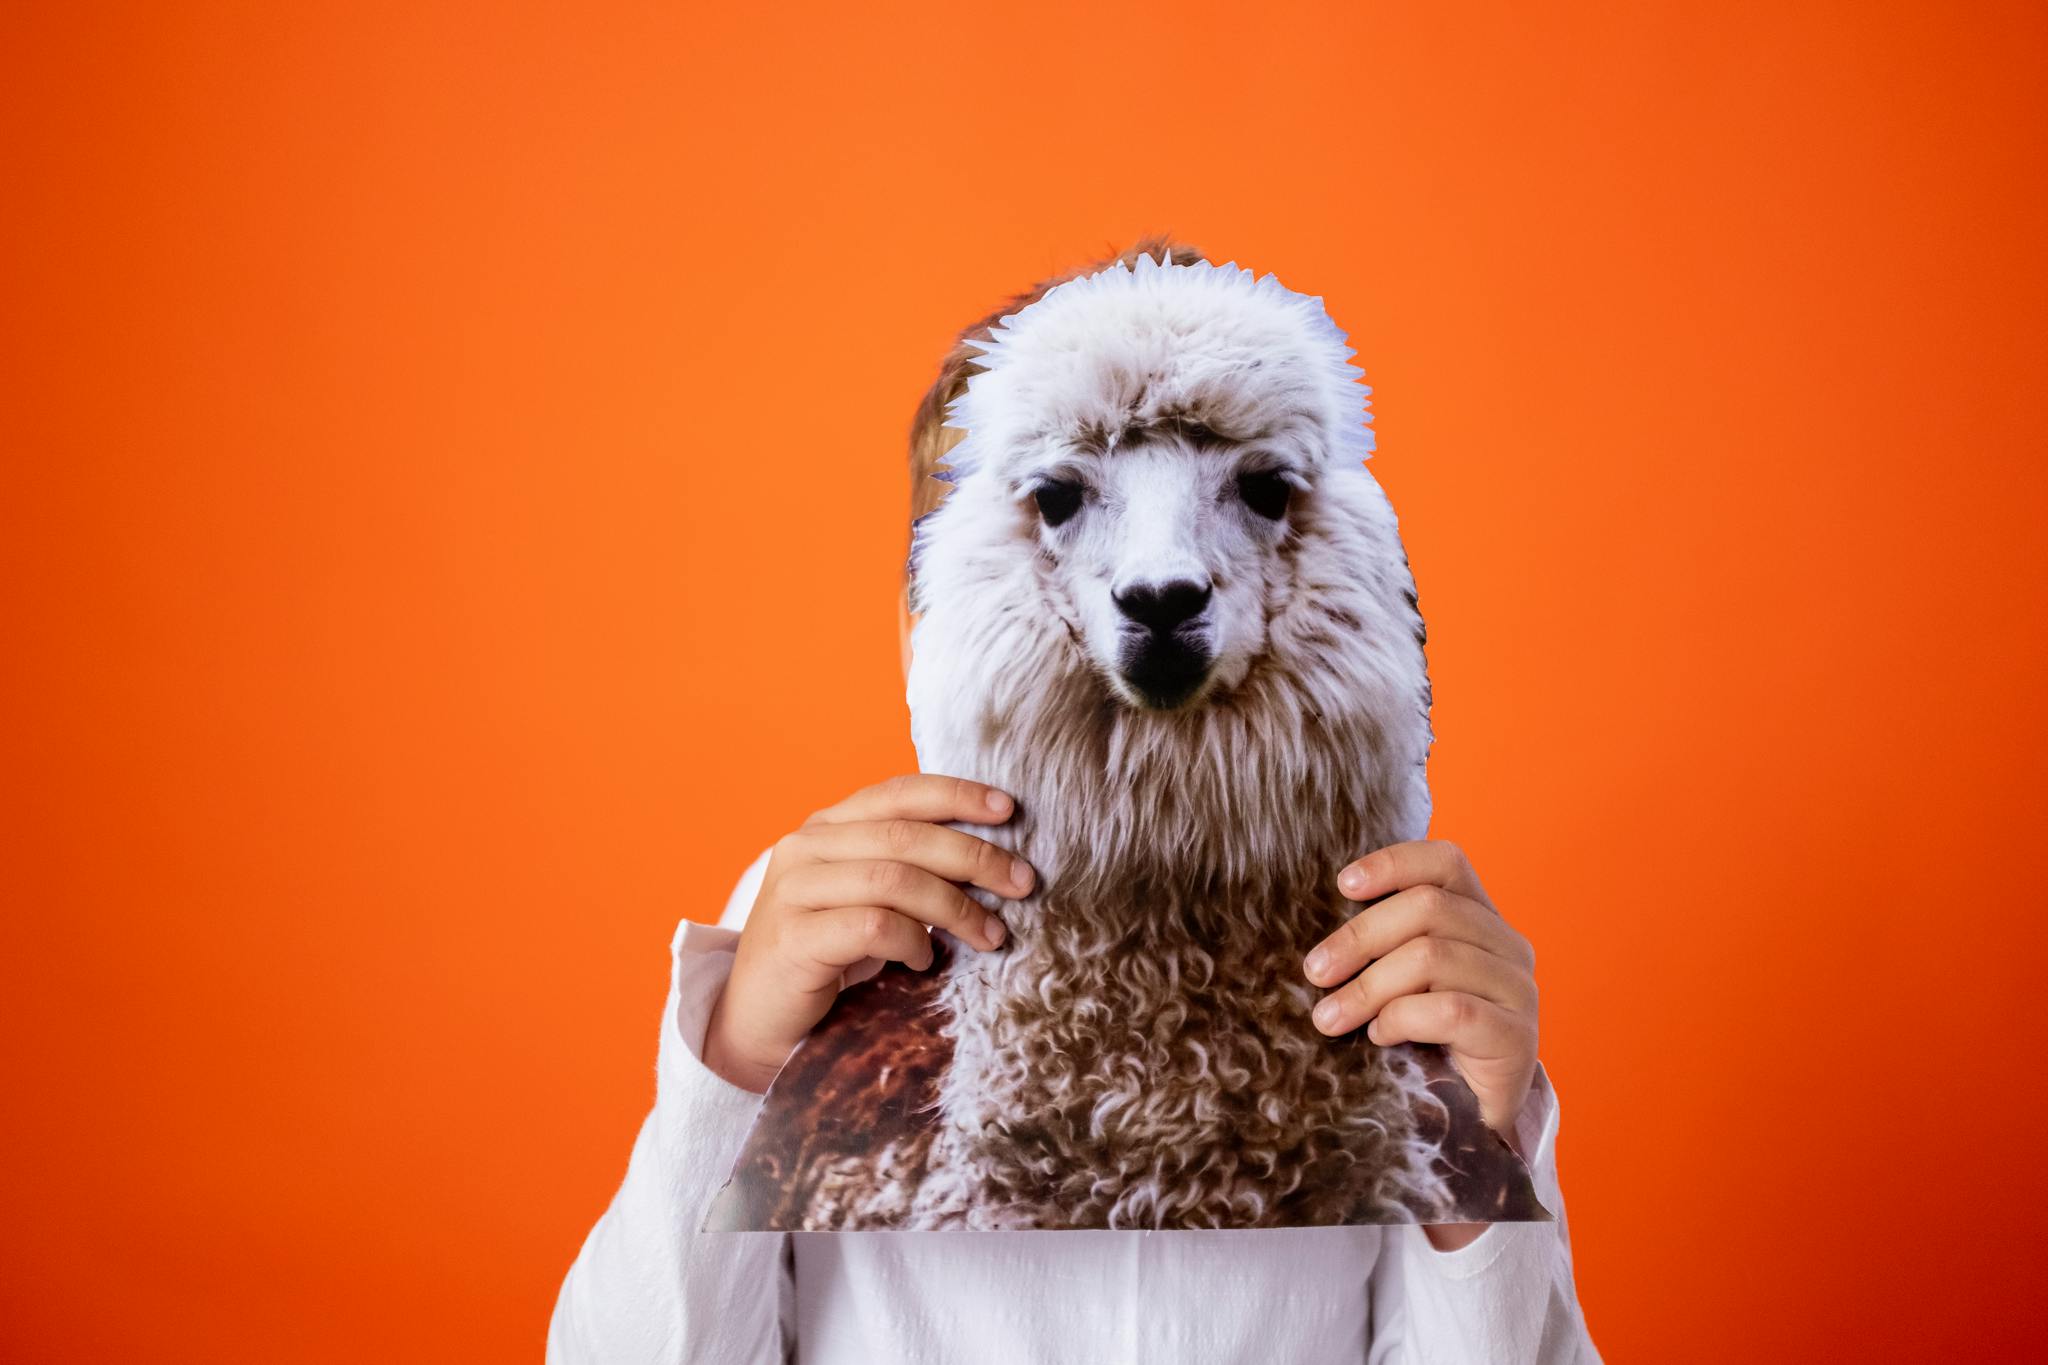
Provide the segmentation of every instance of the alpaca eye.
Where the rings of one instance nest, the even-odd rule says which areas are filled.
[[[1053,480],[1039,485],[1034,492],[1035,501],[1041,516],[1048,527],[1056,527],[1067,521],[1079,510],[1084,495],[1080,483],[1068,480]]]
[[[1287,511],[1292,491],[1291,487],[1279,474],[1268,471],[1240,474],[1237,484],[1240,497],[1250,509],[1262,517],[1271,520],[1280,520]]]

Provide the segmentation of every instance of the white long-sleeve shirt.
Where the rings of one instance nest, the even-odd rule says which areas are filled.
[[[624,1181],[564,1280],[549,1330],[550,1365],[751,1365],[793,1358],[804,1365],[1122,1363],[1285,1362],[1289,1365],[1430,1362],[1556,1365],[1599,1361],[1577,1302],[1555,1154],[1559,1108],[1541,1067],[1516,1132],[1552,1224],[1493,1224],[1462,1249],[1438,1252],[1415,1225],[1206,1232],[701,1233],[706,1207],[727,1177],[761,1101],[707,1069],[699,1055],[710,1009],[731,968],[733,944],[760,887],[766,853],[740,878],[716,927],[684,920],[671,943],[671,984],[661,1023],[655,1102],[636,1139]]]

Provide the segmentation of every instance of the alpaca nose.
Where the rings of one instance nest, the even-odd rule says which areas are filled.
[[[1113,600],[1124,616],[1156,633],[1165,634],[1200,614],[1209,602],[1212,591],[1211,585],[1188,580],[1181,580],[1160,584],[1141,584],[1113,592]]]

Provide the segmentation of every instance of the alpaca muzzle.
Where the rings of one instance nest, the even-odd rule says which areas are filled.
[[[1198,629],[1185,626],[1165,631],[1127,630],[1123,638],[1119,668],[1121,679],[1144,705],[1152,709],[1169,710],[1185,704],[1201,690],[1209,676],[1214,657]]]

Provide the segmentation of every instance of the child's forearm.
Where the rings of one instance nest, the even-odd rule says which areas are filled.
[[[1553,1223],[1455,1224],[1415,1228],[1391,1227],[1386,1247],[1372,1277],[1375,1332],[1369,1365],[1421,1359],[1518,1360],[1540,1365],[1578,1365],[1599,1360],[1577,1301],[1571,1246],[1555,1156],[1559,1117],[1555,1093],[1541,1067],[1508,1140],[1528,1164],[1538,1199],[1554,1217]]]
[[[689,924],[679,936],[660,1042],[656,1103],[639,1132],[623,1183],[589,1236],[561,1288],[549,1332],[549,1365],[671,1365],[682,1362],[736,1363],[779,1358],[778,1292],[782,1237],[700,1233],[705,1211],[722,1182],[758,1108],[759,1097],[737,1089],[708,1070],[697,1056],[710,1006],[730,967],[730,931]]]

